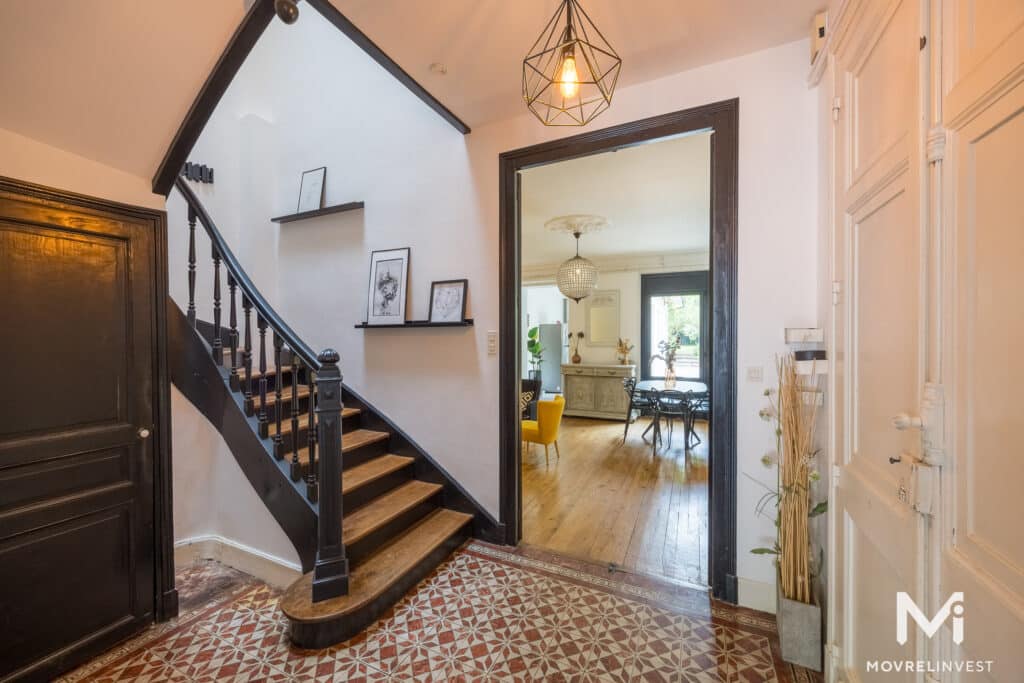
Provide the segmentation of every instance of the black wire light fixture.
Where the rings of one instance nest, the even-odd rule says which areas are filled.
[[[608,108],[620,73],[621,59],[583,10],[578,0],[562,0],[560,6],[523,61],[523,95],[528,107],[546,126],[584,126]]]

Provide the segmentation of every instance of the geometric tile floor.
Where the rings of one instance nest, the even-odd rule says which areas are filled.
[[[349,641],[324,650],[301,650],[289,644],[286,620],[278,609],[279,590],[213,561],[203,561],[179,571],[177,578],[181,605],[179,618],[156,626],[61,679],[65,681],[439,681],[653,681],[767,683],[801,683],[821,680],[818,676],[780,661],[772,616],[711,601],[704,593],[619,574],[611,575],[577,563],[561,563],[472,541],[438,568],[368,630]]]

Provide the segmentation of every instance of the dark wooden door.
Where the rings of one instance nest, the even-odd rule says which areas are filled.
[[[113,645],[154,620],[154,528],[155,397],[157,329],[154,292],[159,291],[153,225],[133,215],[6,193],[0,186],[0,358],[4,368],[0,388],[0,634],[0,678],[45,679]]]

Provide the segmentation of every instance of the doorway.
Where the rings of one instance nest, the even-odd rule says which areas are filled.
[[[706,554],[707,580],[714,596],[734,603],[736,599],[736,456],[735,451],[736,235],[738,100],[731,100],[553,141],[500,155],[501,325],[500,429],[501,435],[500,504],[506,542],[517,545],[523,537],[523,462],[520,450],[521,436],[520,384],[523,374],[521,349],[522,329],[522,226],[520,221],[521,171],[554,162],[575,159],[667,138],[703,132],[710,136],[710,249],[705,300],[708,331],[696,331],[692,352],[707,358],[699,372],[705,373],[711,399],[708,408],[711,426],[706,435],[708,534]]]

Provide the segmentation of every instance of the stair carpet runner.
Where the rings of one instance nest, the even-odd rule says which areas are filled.
[[[294,583],[282,597],[281,608],[292,623],[292,636],[298,646],[323,647],[355,634],[400,598],[403,592],[467,537],[473,516],[441,507],[443,485],[414,478],[415,458],[388,452],[391,433],[361,428],[361,409],[345,407],[342,414],[343,475],[341,483],[344,509],[342,535],[350,570],[348,595],[312,603],[312,571]],[[286,459],[292,458],[294,438],[306,444],[309,429],[308,406],[311,391],[303,382],[296,391],[300,405],[297,435],[292,433],[291,405],[293,398],[290,379],[291,367],[283,365],[281,407],[274,394],[268,391],[266,407],[271,441],[277,433],[275,410],[281,408],[281,434]],[[309,463],[309,447],[297,451],[304,475]],[[318,633],[316,623],[335,622],[325,633]],[[276,369],[268,368],[268,384],[274,386]],[[253,379],[258,380],[262,374],[254,370]]]

